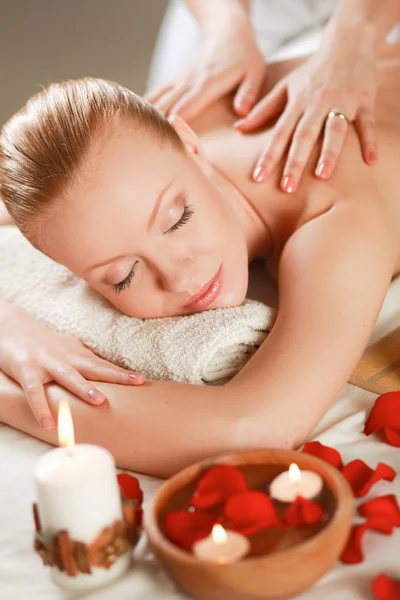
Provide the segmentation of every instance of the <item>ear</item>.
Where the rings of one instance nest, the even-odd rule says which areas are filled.
[[[171,115],[168,119],[181,139],[188,153],[193,156],[193,157],[200,167],[208,176],[212,174],[213,168],[211,164],[202,149],[199,138],[193,130],[182,118],[177,115]]]

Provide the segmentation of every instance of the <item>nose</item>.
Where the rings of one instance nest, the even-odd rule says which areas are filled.
[[[162,269],[160,269],[161,274],[160,275],[162,286],[166,291],[177,293],[186,293],[188,297],[195,294],[203,284],[200,282],[196,282],[196,270],[194,262],[190,257],[187,257],[182,260],[174,260],[168,265],[163,265]]]

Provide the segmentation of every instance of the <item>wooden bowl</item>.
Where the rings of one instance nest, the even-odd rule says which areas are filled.
[[[291,597],[307,589],[329,569],[340,555],[347,540],[352,523],[354,509],[352,491],[348,483],[338,470],[324,461],[307,454],[293,451],[269,449],[219,455],[191,465],[163,483],[154,495],[145,511],[144,526],[151,549],[178,587],[184,592],[199,600],[265,600]],[[243,472],[250,489],[263,489],[279,473],[286,470],[293,461],[302,469],[313,470],[323,478],[324,485],[318,501],[324,508],[328,518],[314,527],[288,528],[268,528],[250,537],[251,549],[246,557],[234,563],[223,564],[197,558],[191,553],[180,548],[166,538],[163,529],[165,515],[170,511],[187,508],[197,482],[210,467],[219,464],[235,465]]]

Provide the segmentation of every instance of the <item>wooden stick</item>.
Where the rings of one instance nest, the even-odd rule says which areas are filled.
[[[55,539],[56,541],[56,546],[59,552],[63,569],[61,570],[65,570],[68,576],[74,577],[79,573],[76,562],[74,558],[73,545],[68,531],[63,530],[58,533]]]
[[[34,503],[33,506],[33,512],[35,527],[36,532],[40,532],[41,527],[40,526],[40,520],[38,511],[38,507],[37,503]]]

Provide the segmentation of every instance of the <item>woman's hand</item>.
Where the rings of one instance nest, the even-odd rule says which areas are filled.
[[[0,315],[0,370],[20,384],[36,419],[42,427],[48,429],[54,427],[54,422],[45,393],[44,384],[53,380],[83,400],[94,405],[102,404],[107,398],[88,381],[93,380],[123,384],[142,384],[146,381],[143,376],[119,367],[100,358],[78,340],[71,336],[54,332],[19,307],[2,303]]]
[[[350,40],[341,39],[341,43],[325,45],[315,54],[281,80],[266,97],[259,102],[245,118],[235,123],[235,127],[242,132],[252,131],[273,117],[280,116],[273,129],[266,147],[253,170],[253,180],[261,182],[269,176],[282,157],[290,140],[290,148],[284,169],[281,186],[284,191],[293,192],[297,189],[305,167],[323,127],[324,133],[323,145],[315,173],[320,179],[329,179],[335,168],[344,143],[349,124],[354,120],[360,141],[363,158],[368,165],[377,163],[377,146],[374,107],[377,88],[373,45],[359,44],[357,36]],[[328,113],[342,113],[342,117],[336,115],[328,117]]]
[[[238,115],[242,116],[246,115],[258,98],[260,88],[265,76],[266,70],[264,59],[257,46],[253,30],[249,21],[241,19],[232,23],[224,29],[205,34],[204,40],[199,49],[181,74],[171,82],[145,95],[144,98],[165,114],[177,114],[186,120],[193,118],[214,101],[232,90],[235,86],[239,85],[234,100],[233,106]]]

